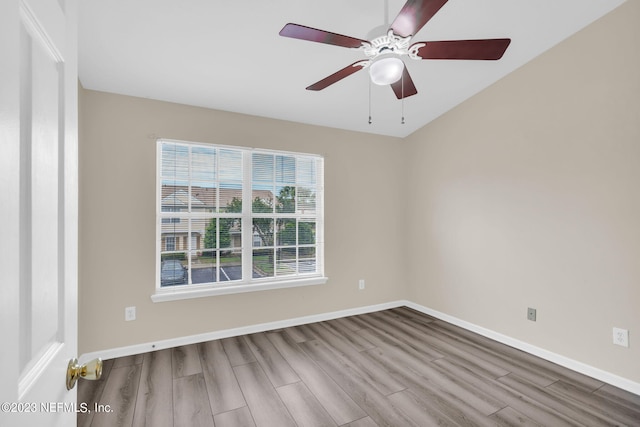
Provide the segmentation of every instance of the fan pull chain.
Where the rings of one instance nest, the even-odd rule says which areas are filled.
[[[369,83],[369,92],[368,96],[369,100],[369,113],[368,124],[370,125],[372,124],[371,109],[371,80],[370,78],[368,79]]]
[[[404,69],[403,72],[401,79],[402,92],[401,107],[401,124],[405,125],[404,110],[404,100],[405,96],[404,89]]]

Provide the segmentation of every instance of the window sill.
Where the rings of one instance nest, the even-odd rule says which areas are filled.
[[[151,295],[151,299],[154,303],[205,297],[267,290],[325,284],[329,279],[326,277],[313,277],[311,278],[264,282],[245,284],[221,286],[212,286],[195,288],[191,286],[190,287],[165,289],[157,290],[155,294]]]

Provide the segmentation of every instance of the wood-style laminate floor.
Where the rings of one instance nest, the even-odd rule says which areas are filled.
[[[640,397],[431,317],[404,307],[385,311],[163,350],[105,361],[102,380],[80,381],[78,399],[94,410],[96,404],[111,411],[79,413],[78,426],[217,426],[264,426],[275,427],[298,426],[481,426],[512,425],[556,427],[561,426],[640,426]]]

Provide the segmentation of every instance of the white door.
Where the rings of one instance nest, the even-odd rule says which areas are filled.
[[[68,361],[77,355],[77,124],[77,0],[0,0],[0,308],[2,340],[0,354],[0,426],[72,426],[76,424],[76,392],[66,390],[65,378]]]

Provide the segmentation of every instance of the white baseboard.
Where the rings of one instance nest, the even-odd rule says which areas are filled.
[[[400,300],[387,303],[361,307],[289,319],[206,333],[110,349],[106,349],[81,355],[79,359],[82,363],[97,357],[108,359],[132,355],[179,346],[186,345],[283,328],[383,310],[402,306],[406,306],[426,314],[531,354],[546,360],[620,388],[640,396],[640,383],[635,382],[603,370],[552,352],[491,330],[471,323],[432,309],[406,300]]]
[[[295,318],[253,325],[176,338],[128,346],[102,350],[83,354],[79,358],[81,364],[98,357],[104,360],[144,353],[152,351],[220,339],[243,335],[268,331],[283,328],[328,320],[355,315],[379,311],[406,305],[406,301],[396,301],[387,303],[373,305]]]
[[[499,342],[510,346],[572,370],[586,375],[638,395],[640,395],[640,383],[635,382],[603,370],[552,352],[530,344],[499,333],[443,313],[409,301],[404,301],[405,305],[410,308],[460,327]]]

